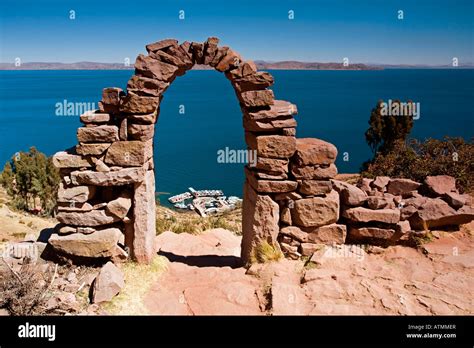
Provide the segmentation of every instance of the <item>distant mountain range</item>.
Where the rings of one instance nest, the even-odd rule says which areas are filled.
[[[255,62],[259,70],[369,70],[392,69],[423,69],[430,68],[439,69],[454,68],[449,65],[418,65],[402,64],[398,65],[371,63],[364,64],[360,63],[356,63],[345,66],[341,63],[302,62],[298,61],[282,61],[274,62],[258,60]],[[0,63],[0,70],[126,70],[133,69],[133,62],[128,66],[122,63],[112,63],[86,62],[69,63],[49,62],[34,62],[22,63],[19,67],[12,63]],[[474,63],[465,63],[456,68],[474,68]],[[200,70],[213,69],[207,66],[197,65],[193,69]]]

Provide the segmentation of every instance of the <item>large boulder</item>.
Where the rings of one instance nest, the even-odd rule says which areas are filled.
[[[103,266],[98,275],[94,281],[92,291],[92,303],[98,303],[102,302],[109,301],[118,294],[125,284],[124,279],[124,274],[119,268],[109,261]]]
[[[81,186],[65,187],[61,182],[58,191],[57,202],[72,203],[70,202],[78,203],[82,203],[86,202],[93,197],[96,191],[96,186]],[[74,206],[74,204],[71,205]]]
[[[249,262],[256,246],[262,241],[266,241],[272,245],[276,245],[279,231],[279,206],[269,195],[259,195],[247,182],[244,186],[244,198],[242,210],[242,229],[243,235],[242,239],[241,256],[244,262]]]
[[[452,192],[456,192],[456,182],[455,178],[447,175],[440,175],[436,176],[427,176],[424,183],[429,192],[437,196],[441,196],[448,193]]]
[[[396,209],[388,209],[372,210],[367,208],[361,207],[356,207],[354,208],[344,209],[342,212],[342,216],[349,220],[353,222],[361,222],[365,223],[370,222],[378,222],[390,224],[397,224],[400,220],[400,210]]]
[[[337,149],[334,145],[319,139],[311,138],[300,138],[296,140],[296,150],[294,159],[295,163],[302,166],[313,165],[328,165],[334,162],[337,156]]]
[[[474,219],[474,209],[469,206],[465,206],[456,211],[446,202],[439,198],[427,199],[425,204],[419,207],[415,213],[409,217],[409,221],[412,228],[417,229],[429,229],[446,226],[454,226],[470,222]]]
[[[351,240],[369,240],[373,239],[380,240],[390,240],[394,238],[395,234],[395,229],[391,229],[374,227],[362,227],[358,228],[354,227],[350,227],[349,232],[349,236]]]
[[[252,120],[259,120],[272,119],[285,116],[293,115],[297,113],[297,109],[296,105],[289,103],[291,102],[280,100],[275,100],[273,105],[271,105],[266,109],[255,111],[249,112],[251,111],[245,113],[245,116]]]
[[[152,155],[152,146],[144,142],[140,141],[116,141],[108,148],[107,153],[105,157],[105,163],[109,165],[122,166],[140,166],[144,164]]]
[[[304,227],[317,227],[334,223],[339,219],[339,196],[337,192],[333,190],[324,197],[316,197],[300,199],[294,202],[294,207],[292,210],[292,220],[296,225]]]
[[[291,163],[291,172],[293,176],[297,179],[325,180],[334,178],[337,174],[337,167],[333,164],[326,166],[312,165],[304,166],[300,166],[294,163]]]
[[[359,206],[363,204],[367,199],[367,194],[363,191],[357,187],[348,183],[341,181],[332,179],[334,180],[331,180],[333,187],[339,194],[341,198],[341,202],[346,205],[351,206]]]
[[[124,192],[121,196],[107,203],[106,210],[106,212],[119,218],[119,219],[123,219],[128,213],[131,207],[132,203],[131,195],[126,192]]]
[[[56,168],[79,168],[83,167],[87,168],[92,166],[92,161],[89,159],[82,156],[68,153],[64,151],[56,153],[53,157],[53,163]]]
[[[411,192],[417,190],[418,188],[421,184],[409,179],[390,179],[390,180],[387,186],[387,192],[394,195],[401,195],[403,196],[410,193]]]
[[[254,133],[246,132],[245,138],[248,146],[252,150],[257,150],[257,157],[278,158],[287,159],[291,157],[294,153],[296,149],[296,141],[295,137],[291,136],[273,135],[264,135],[256,136]]]
[[[119,140],[118,131],[118,127],[114,126],[106,125],[101,125],[94,127],[82,127],[78,128],[77,133],[77,138],[80,143],[108,143],[113,142]]]
[[[106,172],[84,171],[76,171],[71,173],[71,180],[73,184],[78,185],[86,185],[109,186],[116,186],[125,185],[140,182],[144,179],[145,169],[141,167],[137,167],[135,168],[127,168],[115,171]]]
[[[119,241],[123,233],[117,228],[107,228],[109,229],[98,230],[90,234],[76,233],[65,235],[52,234],[47,242],[56,250],[69,255],[91,258],[96,258],[111,257],[115,247]]]
[[[307,240],[312,243],[329,244],[344,244],[346,239],[347,229],[345,225],[333,223],[333,224],[323,226],[315,228],[303,228],[308,234]]]
[[[327,180],[299,180],[298,183],[299,183],[298,190],[301,193],[307,195],[324,195],[328,193],[332,190],[332,185],[331,181]]]
[[[143,181],[135,184],[134,187],[134,194],[133,203],[134,207],[133,211],[134,215],[133,217],[134,231],[132,255],[135,260],[141,263],[150,263],[154,255],[154,239],[156,235],[156,222],[155,211],[156,207],[155,194],[155,179],[153,170],[150,170],[145,173]]]
[[[117,216],[110,214],[103,210],[90,210],[92,211],[80,212],[69,212],[61,211],[56,215],[57,220],[67,225],[82,226],[98,226],[110,224],[120,220]]]

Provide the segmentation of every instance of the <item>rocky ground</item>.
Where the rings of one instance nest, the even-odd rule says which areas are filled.
[[[21,268],[21,262],[12,266],[25,282],[30,276],[39,287],[38,294],[45,294],[44,308],[37,309],[37,314],[156,314],[189,315],[236,314],[240,315],[373,314],[391,315],[404,314],[474,314],[474,297],[470,289],[474,288],[474,221],[455,232],[433,231],[419,241],[421,245],[417,248],[405,246],[377,247],[352,246],[324,247],[309,258],[302,260],[285,260],[244,268],[239,259],[241,237],[223,228],[216,228],[203,232],[183,233],[163,232],[156,237],[156,244],[159,251],[151,265],[139,265],[129,262],[119,264],[125,283],[118,296],[100,304],[89,304],[90,288],[100,269],[92,267],[59,266],[42,260],[38,263],[39,276]],[[34,239],[56,224],[55,220],[13,211],[5,204],[8,199],[1,195],[0,218],[0,236],[4,245],[8,242]],[[9,271],[2,262],[0,270],[4,276]],[[173,216],[174,226],[179,226],[180,216]],[[119,291],[107,286],[105,293]],[[26,305],[18,303],[15,308],[23,310]],[[111,269],[112,276],[117,277],[116,270]],[[4,310],[0,310],[0,314],[9,314]]]
[[[157,237],[158,252],[170,261],[166,270],[150,288],[143,301],[149,314],[189,315],[234,314],[312,315],[325,314],[431,315],[474,314],[474,297],[471,290],[474,286],[474,223],[463,226],[460,232],[433,232],[433,239],[418,249],[402,246],[396,246],[385,248],[373,247],[366,250],[357,246],[327,247],[314,255],[309,262],[285,260],[264,265],[257,265],[248,270],[239,266],[239,252],[240,238],[223,229],[215,229],[199,235],[164,233]]]

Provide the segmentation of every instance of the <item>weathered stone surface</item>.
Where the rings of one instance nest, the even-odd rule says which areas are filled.
[[[267,72],[257,72],[257,73],[249,75],[245,77],[233,80],[233,85],[235,90],[239,93],[248,91],[263,90],[268,87],[272,85],[274,81],[273,76]]]
[[[77,171],[71,173],[71,179],[74,185],[79,185],[83,184],[85,185],[108,186],[114,186],[125,185],[135,183],[142,181],[144,176],[145,170],[141,168],[128,168],[115,171],[111,171],[106,173],[101,172],[87,171]]]
[[[78,232],[77,231],[77,227],[73,226],[68,226],[63,224],[59,224],[55,226],[54,230],[57,234],[61,235],[65,235]]]
[[[373,227],[362,227],[360,228],[350,227],[349,232],[349,237],[354,240],[372,239],[376,239],[389,240],[393,238],[395,234],[395,229],[388,229]]]
[[[70,202],[58,202],[58,211],[73,212],[83,212],[90,211],[94,209],[92,205],[86,202],[77,203],[77,202],[72,201]]]
[[[155,59],[162,61],[162,62],[170,64],[179,67],[183,66],[184,63],[177,57],[167,53],[163,51],[158,51],[156,52],[148,54]],[[176,73],[178,76],[183,74],[184,70],[185,69],[179,69]]]
[[[296,179],[312,179],[316,180],[329,179],[334,178],[337,174],[337,168],[333,163],[327,167],[317,166],[318,165],[312,166],[299,166],[292,163],[290,166],[291,168],[291,172]]]
[[[340,194],[341,200],[342,203],[349,206],[358,206],[363,205],[367,198],[367,194],[356,186],[349,184],[345,182],[333,179],[331,181],[335,190]]]
[[[288,160],[284,159],[278,159],[261,157],[257,157],[257,160],[255,168],[259,170],[260,170],[273,173],[287,173],[288,171]]]
[[[373,181],[372,179],[365,178],[361,178],[360,183],[359,181],[358,187],[365,192],[368,193],[372,190],[371,187],[371,185]]]
[[[68,153],[64,151],[56,153],[53,157],[53,163],[56,168],[72,168],[91,167],[93,162],[89,159],[82,156]]]
[[[156,59],[150,56],[145,56],[140,54],[137,58],[135,64],[135,72],[137,75],[155,79],[161,81],[168,82],[172,81],[175,77],[178,70],[177,66],[170,64],[164,62]]]
[[[134,235],[132,253],[132,257],[137,261],[141,263],[150,263],[154,254],[154,238],[156,234],[156,228],[155,211],[156,207],[155,196],[155,185],[154,172],[151,170],[146,172],[142,181],[134,185],[134,196],[133,200],[134,208]]]
[[[107,213],[103,210],[94,210],[87,212],[59,212],[56,217],[58,221],[68,225],[81,226],[100,226],[110,224],[119,220],[117,217]]]
[[[141,141],[117,141],[112,144],[107,151],[105,158],[105,163],[110,165],[125,166],[140,166],[144,164],[152,155],[152,151],[151,146]]]
[[[110,257],[114,248],[122,234],[120,230],[116,228],[109,228],[89,234],[75,233],[62,236],[53,233],[47,242],[56,250],[71,255],[94,258],[103,257]]]
[[[231,69],[235,68],[239,66],[242,60],[240,55],[236,52],[231,49],[226,50],[226,54],[219,62],[215,67],[215,69],[221,72],[224,72]]]
[[[328,165],[334,163],[337,156],[337,149],[334,145],[319,139],[313,138],[297,138],[296,141],[296,150],[294,159],[295,163],[301,166],[316,165]]]
[[[177,46],[179,47],[170,47],[166,52],[180,60],[180,65],[178,66],[180,69],[177,74],[182,74],[183,72],[192,68],[194,64],[192,57],[191,57],[183,50],[181,46]]]
[[[294,128],[286,128],[282,129],[282,134],[288,136],[295,136],[296,134],[296,129]]]
[[[162,95],[166,90],[169,87],[170,83],[142,76],[138,76],[134,75],[128,82],[127,86],[127,90],[137,95],[144,96],[153,96],[158,97]]]
[[[213,59],[209,62],[209,64],[211,67],[215,67],[226,54],[229,49],[229,47],[225,46],[221,47],[218,47]]]
[[[118,109],[121,102],[121,98],[124,94],[123,89],[116,87],[110,87],[108,88],[104,88],[102,94],[102,99],[99,105],[99,109],[101,112],[112,113],[117,113]]]
[[[292,156],[296,149],[296,142],[295,137],[290,136],[272,135],[265,135],[255,136],[254,134],[247,132],[245,136],[246,141],[249,148],[253,150],[257,150],[257,157],[276,158],[282,158],[286,159]]]
[[[248,131],[257,132],[271,132],[277,129],[289,128],[293,128],[297,126],[297,122],[292,116],[288,117],[288,116],[271,119],[265,120],[254,120],[244,115],[243,122],[244,129]]]
[[[310,256],[317,251],[321,249],[322,246],[320,244],[310,243],[302,243],[300,246],[299,250],[302,256]]]
[[[178,45],[178,41],[174,39],[165,39],[157,42],[146,45],[146,48],[147,52],[154,52],[172,47],[177,47]]]
[[[253,112],[246,112],[245,116],[252,120],[267,120],[297,114],[297,109],[296,105],[286,101],[280,100],[274,100],[274,104],[265,109]]]
[[[257,192],[263,193],[286,192],[290,192],[296,190],[298,184],[296,181],[284,180],[262,180],[257,178],[255,173],[251,171],[247,168],[245,168],[246,176],[249,183]]]
[[[327,180],[299,180],[298,183],[299,183],[298,190],[301,193],[307,195],[324,195],[328,193],[332,190],[332,185],[331,181]]]
[[[241,257],[244,262],[249,262],[256,246],[261,241],[267,241],[272,245],[276,245],[279,231],[279,205],[267,195],[258,195],[247,182],[244,186],[244,195],[242,215],[242,228],[243,234],[242,238]]]
[[[427,199],[425,203],[408,219],[413,229],[428,229],[445,226],[456,225],[467,223],[474,219],[474,211],[471,207],[465,206],[457,211],[451,207],[446,202],[439,198],[434,199]]]
[[[81,122],[88,124],[88,123],[93,124],[95,124],[106,123],[110,121],[110,115],[107,113],[99,113],[98,110],[91,110],[93,111],[88,111],[81,115],[80,118]]]
[[[111,169],[101,160],[96,160],[95,163],[95,170],[99,172],[109,172]]]
[[[249,75],[254,74],[257,72],[257,68],[256,64],[252,61],[247,61],[243,62],[236,68],[226,72],[226,77],[232,81]]]
[[[256,91],[248,91],[240,93],[241,100],[245,107],[260,107],[272,105],[274,102],[274,95],[272,90],[260,90]]]
[[[217,37],[209,37],[205,43],[204,43],[203,64],[209,65],[212,61],[217,53],[219,40]]]
[[[127,193],[123,193],[121,196],[109,202],[108,203],[106,207],[106,212],[117,217],[117,218],[122,219],[127,215],[131,207],[132,203],[131,195]]]
[[[391,199],[384,197],[371,196],[367,198],[367,206],[371,209],[380,209],[387,208],[391,209],[395,208],[395,207],[393,203],[393,199]]]
[[[331,224],[314,228],[315,227],[308,227],[302,228],[307,234],[307,241],[312,243],[329,244],[344,244],[347,234],[347,229],[345,225],[333,223]]]
[[[295,181],[287,180],[262,180],[257,178],[255,173],[246,168],[245,167],[245,171],[249,184],[258,192],[264,193],[283,192],[288,192],[295,191],[299,184]]]
[[[114,126],[106,125],[101,125],[99,126],[90,128],[86,127],[82,127],[78,128],[77,133],[77,138],[80,143],[109,143],[114,141],[119,140],[118,133],[118,127]]]
[[[124,99],[120,109],[121,112],[132,114],[147,114],[155,112],[157,110],[160,100],[158,97],[150,96],[141,96],[136,94],[130,91]]]
[[[97,189],[93,186],[74,186],[69,188],[65,188],[61,182],[58,191],[57,202],[64,202],[71,203],[69,202],[83,203],[87,201],[93,197]]]
[[[119,268],[109,261],[102,267],[98,275],[95,279],[93,284],[92,295],[92,303],[99,303],[109,301],[118,294],[125,285],[123,272]]]
[[[377,189],[378,190],[383,192],[388,184],[390,180],[390,177],[386,176],[378,176],[372,181],[371,186]]]
[[[308,240],[308,233],[295,226],[286,226],[280,230],[280,233],[284,235],[288,236],[300,242],[307,242]]]
[[[156,127],[152,124],[148,125],[129,123],[128,126],[128,133],[130,138],[136,140],[144,141],[152,139],[154,135],[154,127]]]
[[[379,222],[391,224],[397,224],[400,220],[400,210],[396,209],[387,209],[373,210],[362,207],[355,207],[357,208],[344,209],[342,212],[342,216],[353,222]]]
[[[427,176],[424,182],[425,186],[426,186],[430,193],[439,196],[452,192],[456,192],[456,182],[455,178],[447,175],[440,175],[436,176]]]
[[[112,143],[86,143],[82,144],[76,145],[76,152],[81,155],[88,155],[97,156],[102,154],[108,149],[111,144]]]
[[[292,210],[292,220],[296,225],[306,227],[317,227],[334,223],[339,219],[339,196],[337,192],[333,190],[324,197],[303,198],[294,202],[294,207]]]
[[[145,124],[148,125],[155,124],[158,117],[158,113],[156,110],[155,112],[148,114],[146,114],[128,115],[127,119],[134,122],[131,123]]]
[[[394,195],[405,195],[411,192],[412,191],[417,190],[420,185],[420,184],[412,180],[408,179],[390,179],[390,180],[387,186],[387,192],[388,192]]]
[[[396,225],[395,230],[397,234],[398,239],[403,235],[411,231],[411,227],[409,221],[401,221]]]

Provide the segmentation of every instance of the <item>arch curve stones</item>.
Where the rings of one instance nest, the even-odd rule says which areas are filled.
[[[285,255],[295,258],[300,257],[301,247],[309,238],[318,239],[317,229],[334,224],[339,219],[339,200],[337,192],[332,190],[330,180],[338,173],[334,163],[338,151],[333,145],[317,139],[296,139],[296,106],[289,102],[275,99],[271,86],[275,81],[270,73],[258,70],[253,62],[245,60],[231,48],[218,45],[219,39],[212,37],[201,43],[167,39],[146,45],[147,55],[140,54],[135,61],[135,73],[128,82],[126,91],[114,87],[104,89],[98,110],[85,113],[79,118],[84,125],[77,130],[78,143],[74,148],[55,154],[53,161],[60,170],[62,179],[58,194],[57,218],[60,222],[49,242],[55,249],[65,255],[88,258],[99,257],[121,259],[129,255],[140,263],[149,263],[154,255],[155,219],[155,192],[153,150],[153,137],[163,95],[175,78],[184,74],[196,64],[206,64],[225,74],[232,84],[242,111],[246,142],[249,149],[256,151],[258,160],[255,167],[245,166],[246,179],[244,185],[242,257],[244,262],[253,262],[257,257],[259,246],[265,241],[276,249],[281,249]],[[345,230],[334,228],[332,241],[344,242]]]

